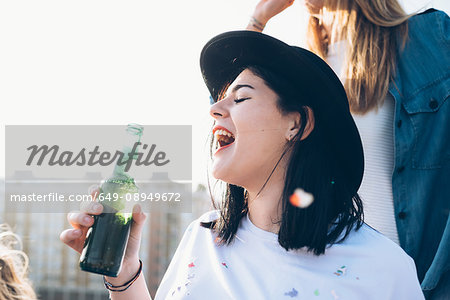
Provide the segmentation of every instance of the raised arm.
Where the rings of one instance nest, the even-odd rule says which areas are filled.
[[[256,6],[252,16],[246,29],[254,31],[262,32],[267,22],[274,16],[280,13],[287,8],[293,4],[294,0],[261,0]]]

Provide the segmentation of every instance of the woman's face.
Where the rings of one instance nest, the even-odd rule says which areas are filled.
[[[277,106],[278,96],[265,83],[262,79],[246,69],[234,80],[227,90],[224,97],[219,101],[211,106],[210,113],[215,120],[215,125],[213,130],[215,141],[213,152],[213,158],[212,175],[216,178],[232,184],[247,188],[253,185],[258,184],[266,179],[281,156],[290,135],[296,134],[300,114],[296,112],[282,115]]]

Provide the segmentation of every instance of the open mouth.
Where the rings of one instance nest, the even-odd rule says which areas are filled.
[[[217,149],[221,149],[231,145],[235,140],[235,138],[233,134],[225,128],[221,127],[217,126],[219,127],[214,128],[213,132],[215,141],[215,144]]]

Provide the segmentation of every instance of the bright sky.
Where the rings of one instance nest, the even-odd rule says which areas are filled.
[[[76,1],[47,0],[33,1],[1,1],[0,2],[0,97],[2,105],[0,112],[1,127],[0,134],[0,177],[4,177],[4,125],[106,124],[125,125],[132,122],[149,125],[156,124],[181,124],[193,126],[193,183],[205,182],[207,154],[205,145],[212,119],[209,115],[209,95],[201,77],[199,66],[199,55],[203,46],[210,38],[225,31],[244,29],[258,0],[225,0],[119,1],[115,0],[101,1],[84,0]],[[297,0],[292,7],[269,22],[265,32],[291,44],[302,45],[306,16],[301,0]],[[450,3],[445,1],[402,0],[408,13],[430,5],[450,13]]]

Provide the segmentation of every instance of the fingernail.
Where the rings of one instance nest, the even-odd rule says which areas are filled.
[[[88,189],[88,193],[91,194],[99,188],[99,186],[95,184],[93,185],[91,185]]]
[[[92,217],[90,217],[86,216],[85,218],[84,216],[84,220],[86,223],[90,223],[92,219]]]
[[[79,237],[82,233],[83,232],[79,229],[76,229],[75,231],[74,229],[72,233],[74,237]]]

